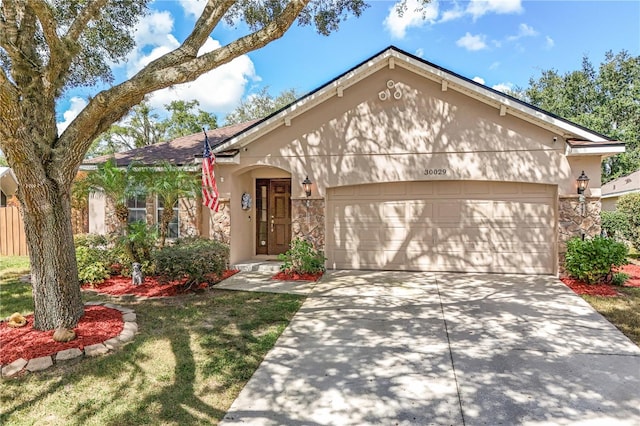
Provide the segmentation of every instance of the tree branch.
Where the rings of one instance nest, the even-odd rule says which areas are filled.
[[[167,67],[176,65],[197,57],[198,52],[219,22],[237,0],[225,0],[221,1],[209,0],[202,13],[195,24],[192,32],[178,48],[150,63],[143,71],[152,72],[156,70],[166,69]]]
[[[0,6],[3,10],[4,20],[0,20],[0,44],[7,52],[12,59],[19,53],[15,45],[17,41],[18,30],[17,23],[17,14],[14,0],[4,0]]]
[[[57,22],[50,5],[46,2],[39,0],[29,0],[29,4],[36,16],[43,30],[44,36],[49,49],[49,60],[43,71],[43,86],[47,92],[47,96],[52,96],[58,89],[55,84],[59,76],[68,65],[70,56],[62,41],[58,36],[57,31]]]
[[[76,42],[80,37],[86,28],[89,22],[97,16],[98,16],[102,8],[106,5],[108,0],[97,0],[89,3],[79,14],[71,24],[64,38],[66,40],[70,42]]]
[[[130,79],[96,95],[60,137],[55,150],[65,154],[54,156],[56,163],[52,165],[66,174],[75,173],[77,166],[81,161],[93,140],[111,124],[124,116],[131,107],[141,102],[147,93],[174,85],[194,80],[204,73],[229,62],[239,56],[262,47],[281,36],[287,31],[310,0],[292,0],[275,19],[264,27],[229,44],[199,57],[190,57],[183,51],[181,56],[175,51],[156,60],[143,69]],[[202,35],[198,34],[193,36],[194,44]]]

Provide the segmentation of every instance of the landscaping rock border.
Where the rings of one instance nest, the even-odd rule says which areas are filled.
[[[34,372],[47,369],[58,363],[84,356],[91,357],[105,354],[111,351],[115,351],[134,339],[138,331],[137,318],[134,310],[107,302],[87,302],[84,306],[102,306],[120,311],[124,322],[122,330],[118,336],[109,339],[104,342],[88,346],[83,349],[73,348],[61,351],[51,355],[28,360],[21,358],[12,362],[12,363],[0,366],[2,378],[11,377],[23,371]]]

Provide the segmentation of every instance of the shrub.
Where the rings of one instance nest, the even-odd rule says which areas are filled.
[[[618,210],[613,211],[601,211],[601,226],[606,232],[608,236],[620,240],[627,239],[629,228],[629,222],[627,216],[622,212]]]
[[[78,267],[78,276],[81,283],[89,283],[94,284],[103,282],[109,275],[109,271],[107,269],[107,264],[104,260],[104,250],[82,246],[76,248],[76,259]]]
[[[615,274],[614,272],[612,279],[612,283],[613,285],[622,286],[628,280],[630,276],[627,274],[623,272],[616,272]]]
[[[619,198],[617,204],[617,210],[626,216],[628,223],[628,229],[625,236],[627,240],[632,243],[636,250],[640,250],[640,193],[634,193],[625,195]]]
[[[108,243],[107,239],[104,235],[94,234],[78,234],[74,236],[74,243],[76,247],[101,248],[106,248]]]
[[[183,240],[179,240],[172,246],[168,246],[158,250],[154,254],[156,273],[162,280],[172,281],[186,278],[186,287],[205,282],[212,285],[225,270],[229,262],[229,248],[226,244],[213,240],[191,238]]]
[[[302,239],[294,239],[291,243],[290,248],[287,252],[278,256],[279,260],[283,261],[283,265],[281,266],[281,270],[286,273],[312,274],[325,271],[324,263],[326,259],[321,251],[316,250],[309,241]]]
[[[143,222],[133,222],[128,225],[126,235],[116,237],[113,249],[113,263],[120,265],[121,274],[128,276],[131,274],[131,266],[133,262],[137,262],[141,264],[145,274],[150,274],[154,273],[153,257],[152,253],[156,245],[157,239],[157,231],[154,226],[149,226]]]
[[[626,264],[626,259],[628,252],[628,248],[624,243],[618,242],[610,238],[596,237],[589,239],[573,238],[567,242],[567,250],[565,263],[565,267],[568,273],[573,277],[589,283],[610,282],[613,276],[612,268],[621,266]]]

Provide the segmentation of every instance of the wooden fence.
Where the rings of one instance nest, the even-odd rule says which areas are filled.
[[[7,207],[0,207],[0,256],[28,255],[26,239],[22,218],[18,207],[11,206]]]

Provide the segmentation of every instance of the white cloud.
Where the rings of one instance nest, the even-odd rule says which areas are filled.
[[[513,90],[514,86],[513,83],[507,82],[503,82],[505,83],[500,83],[493,86],[491,87],[494,89],[504,93],[508,93]]]
[[[500,67],[501,63],[499,61],[495,61],[489,66],[489,70],[494,70]]]
[[[485,81],[482,77],[476,76],[472,79],[475,83],[476,82],[484,85],[485,83]]]
[[[154,11],[140,20],[136,26],[134,33],[136,45],[135,49],[128,55],[126,67],[128,77],[132,76],[155,59],[177,48],[180,44],[176,38],[172,34],[174,23],[173,17],[167,11]]]
[[[466,13],[471,14],[475,20],[476,19],[488,13],[504,14],[521,13],[523,9],[521,4],[521,0],[471,0],[466,10]]]
[[[68,110],[63,113],[63,117],[64,121],[57,124],[58,134],[62,134],[62,133],[87,105],[88,103],[87,101],[79,97],[73,97],[69,100],[71,104]]]
[[[229,113],[241,100],[246,86],[249,81],[259,81],[253,63],[248,56],[244,55],[226,64],[219,67],[201,76],[194,81],[174,86],[152,93],[149,98],[149,102],[152,107],[160,109],[165,105],[176,99],[187,100],[197,99],[200,103],[200,109],[221,114]],[[199,53],[200,54],[214,50],[221,46],[218,41],[209,38]]]
[[[524,37],[534,37],[538,35],[538,32],[534,29],[528,25],[524,23],[521,23],[518,28],[518,32],[516,35],[507,37],[507,40],[512,41],[514,41]]]
[[[199,100],[201,109],[220,114],[229,112],[240,102],[246,86],[249,81],[259,81],[252,61],[246,54],[211,71],[191,82],[173,86],[150,94],[149,103],[153,108],[162,109],[173,100]],[[154,60],[179,47],[180,43],[172,33],[174,29],[174,20],[167,11],[156,11],[143,18],[135,28],[136,47],[129,56],[126,65],[127,77],[132,76]],[[199,55],[216,49],[221,46],[219,42],[209,38],[199,52]],[[196,2],[182,1],[186,13],[189,9],[196,14]]]
[[[207,0],[179,0],[180,5],[184,10],[185,14],[188,16],[192,16],[197,18],[201,15]]]
[[[487,48],[486,41],[485,43],[486,36],[481,34],[473,35],[468,32],[465,35],[456,41],[457,45],[466,49],[470,51],[476,51],[481,50]]]
[[[555,42],[551,37],[547,36],[545,38],[545,47],[548,49],[550,49],[554,47],[555,46]]]
[[[455,7],[446,11],[443,12],[441,18],[439,22],[445,22],[450,21],[461,18],[465,15],[465,11],[459,7],[457,3],[456,3]]]
[[[438,1],[435,0],[425,6],[418,0],[407,0],[406,6],[406,10],[400,15],[397,10],[397,4],[391,7],[388,14],[383,23],[385,28],[390,32],[392,37],[398,39],[404,39],[407,29],[413,27],[420,27],[428,23],[433,23],[438,16]]]
[[[424,49],[422,48],[418,48],[415,53],[415,55],[421,58],[424,56]]]

